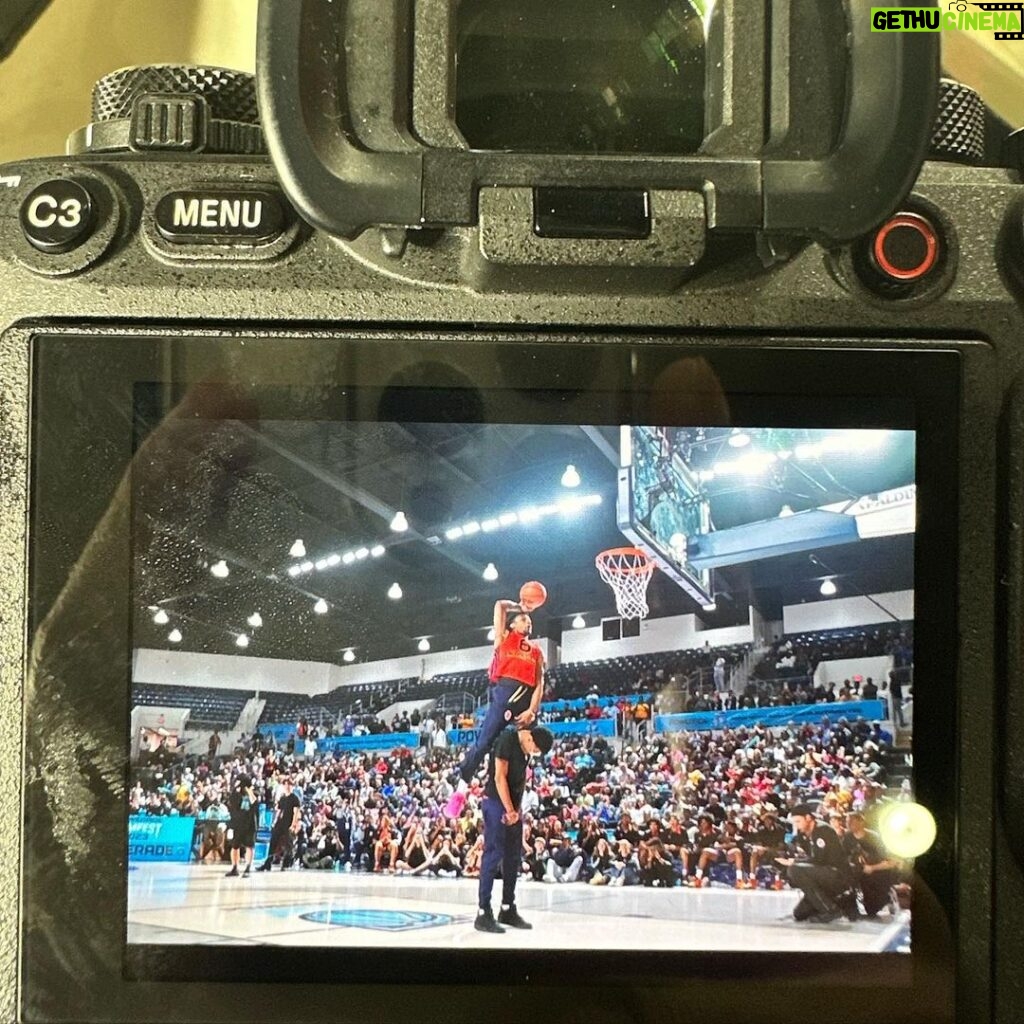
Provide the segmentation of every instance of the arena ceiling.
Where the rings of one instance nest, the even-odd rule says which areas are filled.
[[[136,606],[135,646],[340,663],[349,648],[360,661],[415,655],[424,637],[434,651],[483,645],[496,598],[516,596],[520,582],[536,578],[548,585],[549,601],[535,616],[535,633],[557,637],[581,613],[589,626],[616,614],[611,592],[594,571],[595,553],[625,543],[616,523],[618,429],[565,426],[281,422],[222,423],[206,435],[201,449],[153,487],[137,486],[134,505]],[[883,452],[775,461],[767,471],[712,473],[716,467],[767,449],[793,449],[818,435],[774,432],[739,450],[729,429],[677,430],[673,440],[696,473],[703,474],[716,529],[778,516],[785,504],[795,512],[903,485],[913,479],[913,443],[909,435],[893,435]],[[709,628],[744,622],[750,600],[775,619],[783,604],[819,600],[824,570],[804,552],[715,571],[716,612],[704,611],[664,574],[656,573],[648,593],[653,617],[696,612]],[[818,554],[844,596],[912,587],[913,537],[906,535],[827,548]],[[528,522],[500,523],[526,507],[541,513]],[[579,486],[566,489],[561,480],[569,464],[580,474]],[[570,497],[590,502],[556,512],[550,507]],[[447,531],[469,524],[483,527],[451,540]],[[410,525],[403,533],[390,528],[399,509]],[[402,588],[400,601],[387,596],[395,582]],[[301,538],[305,556],[289,554]],[[236,645],[241,633],[250,639],[244,651]],[[483,578],[492,563],[499,578]],[[258,612],[261,625],[247,621]]]

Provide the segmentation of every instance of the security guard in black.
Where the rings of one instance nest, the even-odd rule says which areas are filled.
[[[818,822],[810,805],[802,804],[793,808],[790,815],[796,829],[794,845],[804,855],[798,860],[778,859],[779,864],[788,864],[788,879],[791,885],[804,893],[803,897],[792,913],[797,921],[811,920],[820,923],[829,923],[843,915],[837,898],[849,890],[852,883],[851,870],[847,855],[837,834],[833,829]]]

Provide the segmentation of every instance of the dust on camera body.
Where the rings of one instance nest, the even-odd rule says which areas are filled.
[[[85,1019],[126,1019],[138,990],[119,973],[124,911],[121,820],[95,808],[124,801],[117,776],[127,694],[105,703],[69,681],[98,677],[127,628],[129,550],[90,557],[137,441],[128,435],[98,470],[89,443],[124,423],[138,381],[160,382],[177,398],[191,386],[300,388],[314,415],[430,421],[432,394],[460,397],[464,420],[489,422],[513,406],[526,422],[558,422],[561,401],[630,409],[630,395],[693,425],[739,423],[747,398],[770,419],[881,426],[900,418],[919,431],[918,657],[922,713],[932,742],[914,742],[919,799],[934,811],[941,841],[918,865],[934,926],[915,933],[913,996],[889,991],[892,1020],[1013,1021],[1024,1006],[1024,781],[1024,698],[1020,684],[1021,498],[1024,197],[1019,168],[983,165],[984,109],[969,90],[940,78],[937,34],[872,33],[868,6],[816,0],[726,1],[700,8],[691,0],[637,0],[628,17],[612,4],[426,0],[262,0],[257,78],[213,68],[152,67],[113,73],[96,86],[92,122],[69,139],[69,155],[0,166],[0,410],[3,685],[9,708],[20,708],[27,663],[26,825],[4,833],[4,881],[16,906],[18,857],[25,850],[22,922],[7,918],[5,955],[23,964],[17,1015],[45,1018],[61,980],[96,972],[81,1005]],[[730,957],[690,973],[639,955],[635,974],[653,1008],[709,987],[729,1019],[757,1019],[766,976]],[[553,1007],[600,1006],[609,994],[533,963],[511,981],[540,987]],[[820,1019],[857,1019],[858,986],[841,973],[820,979]],[[91,821],[59,821],[51,791],[65,773],[78,771]],[[12,710],[0,722],[5,773],[21,775],[22,717]],[[119,608],[93,648],[80,647],[85,605],[102,599]],[[333,402],[328,385],[373,395],[376,410]],[[275,1018],[240,982],[230,989],[253,1020]],[[36,460],[64,446],[60,480]],[[1,796],[9,825],[21,817],[12,785]],[[489,973],[480,1000],[500,999],[502,980]],[[74,752],[75,769],[52,758],[52,742]],[[816,968],[798,957],[787,989]],[[75,911],[65,927],[51,925],[61,905]],[[928,612],[946,635],[929,636]]]

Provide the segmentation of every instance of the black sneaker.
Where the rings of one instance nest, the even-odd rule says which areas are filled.
[[[500,910],[497,920],[500,924],[519,929],[532,929],[533,925],[526,921],[520,916],[516,907],[513,905],[508,908]]]
[[[258,866],[255,870],[259,872],[269,872],[271,869],[271,863],[268,861]]]
[[[225,877],[238,877],[239,873],[237,869],[237,866],[233,866],[231,870],[227,873]]]
[[[495,920],[492,911],[488,910],[480,910],[477,915],[474,924],[474,928],[479,931],[499,934],[503,934],[505,929],[499,926]]]
[[[860,915],[856,895],[852,892],[844,894],[836,901],[848,921],[854,922],[858,920]]]
[[[245,878],[250,876],[251,873],[248,865],[242,873],[241,877]]]

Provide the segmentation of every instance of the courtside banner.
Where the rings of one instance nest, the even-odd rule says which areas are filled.
[[[821,704],[756,708],[719,712],[702,712],[654,716],[655,732],[700,731],[724,730],[761,725],[774,728],[782,728],[791,723],[819,723],[826,717],[833,723],[842,718],[852,721],[862,718],[868,721],[883,721],[887,718],[885,701],[868,701],[828,703]]]
[[[195,817],[133,815],[129,819],[128,861],[142,862],[146,861],[189,862],[196,821]]]

